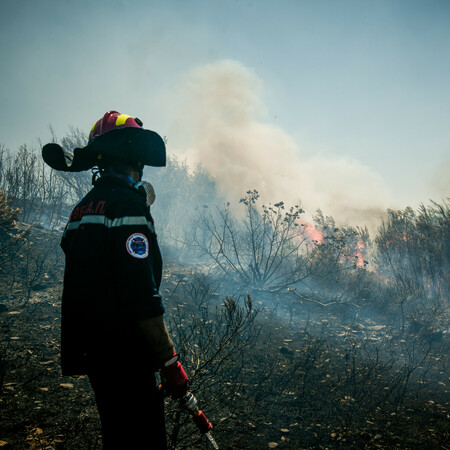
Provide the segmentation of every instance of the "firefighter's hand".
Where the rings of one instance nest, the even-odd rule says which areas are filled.
[[[183,397],[187,392],[188,386],[188,378],[181,364],[178,360],[179,358],[179,354],[175,353],[172,357],[165,361],[162,369],[163,387],[166,392],[174,399],[179,399]]]

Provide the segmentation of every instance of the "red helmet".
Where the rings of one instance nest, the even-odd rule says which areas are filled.
[[[113,130],[129,127],[142,128],[143,123],[137,118],[133,118],[130,116],[120,113],[116,111],[109,111],[104,114],[103,118],[99,119],[92,127],[89,135],[89,142],[95,137]]]

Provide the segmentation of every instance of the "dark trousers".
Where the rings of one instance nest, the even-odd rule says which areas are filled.
[[[120,363],[115,365],[96,364],[89,372],[89,379],[94,392],[102,426],[103,449],[107,450],[112,449],[167,449],[164,413],[164,401],[163,396],[156,387],[155,373],[151,367],[135,365],[119,368]]]

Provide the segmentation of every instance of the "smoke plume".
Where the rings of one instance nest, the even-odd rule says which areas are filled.
[[[207,169],[216,180],[221,193],[232,202],[239,200],[248,189],[257,189],[265,203],[283,201],[288,204],[301,203],[308,213],[313,214],[318,207],[327,215],[331,215],[339,221],[355,225],[374,225],[382,215],[390,197],[380,177],[358,161],[336,156],[315,155],[300,146],[279,127],[265,121],[265,108],[261,99],[262,83],[255,74],[237,62],[231,61],[220,61],[197,68],[187,75],[177,89],[178,113],[169,136],[169,144],[174,143],[178,154],[184,154],[190,164],[200,164]],[[174,151],[173,145],[168,150]]]
[[[450,171],[450,153],[445,155],[439,163],[432,176],[430,181],[436,193],[436,197],[446,198],[450,198],[450,179],[449,175]]]

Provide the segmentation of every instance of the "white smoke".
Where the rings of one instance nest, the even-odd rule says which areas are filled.
[[[321,208],[325,214],[334,216],[338,221],[358,225],[368,224],[381,217],[390,198],[381,177],[359,162],[344,157],[313,155],[301,148],[279,127],[264,121],[265,108],[261,100],[262,82],[248,69],[235,61],[222,61],[200,67],[192,71],[181,83],[177,91],[178,103],[178,114],[173,123],[173,129],[169,136],[169,144],[175,142],[176,152],[184,155],[189,163],[203,165],[216,180],[221,193],[232,202],[236,202],[250,189],[257,189],[265,203],[283,201],[288,204],[301,203],[308,213],[313,214],[316,209]]]
[[[438,164],[430,180],[430,185],[434,188],[435,194],[437,198],[450,198],[450,175],[449,177],[450,169],[450,152],[444,156]]]

